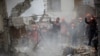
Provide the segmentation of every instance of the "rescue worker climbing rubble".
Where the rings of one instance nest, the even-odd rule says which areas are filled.
[[[97,37],[98,36],[98,32],[96,31],[98,31],[97,27],[97,23],[95,17],[89,14],[88,13],[85,19],[85,21],[87,25],[87,32],[88,42],[89,40],[88,45],[91,46],[92,44],[93,43],[94,46],[97,51],[98,40]],[[97,41],[92,42],[93,39],[95,38],[96,37],[95,41],[96,40]],[[95,42],[96,42],[96,43],[95,44]]]

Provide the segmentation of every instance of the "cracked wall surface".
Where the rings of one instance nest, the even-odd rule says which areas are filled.
[[[43,1],[45,0],[29,0],[31,1],[30,4],[32,6],[28,7],[30,8],[28,9],[23,13],[22,13],[21,17],[24,17],[33,16],[34,14],[38,15],[42,15],[44,10],[44,2]],[[18,5],[20,3],[22,3],[26,0],[6,0],[7,8],[8,15],[10,18],[12,10],[16,5]]]
[[[33,0],[31,3],[31,7],[22,14],[21,17],[27,17],[35,15],[42,15],[44,11],[44,0]]]
[[[11,14],[12,8],[13,8],[19,3],[24,2],[24,0],[6,0],[7,12],[9,17]]]
[[[26,0],[23,2],[19,3],[12,9],[11,13],[11,17],[18,17],[19,16],[28,9],[30,8],[31,4],[30,5],[31,1],[30,0]]]

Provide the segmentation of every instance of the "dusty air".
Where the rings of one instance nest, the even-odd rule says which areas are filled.
[[[99,7],[100,5],[100,1],[98,0],[0,0],[0,56],[100,56],[100,52],[99,43],[100,43],[99,38],[100,33],[99,35],[100,15],[100,11]]]

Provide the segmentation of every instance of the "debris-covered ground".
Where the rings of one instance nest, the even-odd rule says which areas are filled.
[[[34,50],[33,46],[34,48],[34,44],[30,41],[29,40],[29,44],[25,46],[20,45],[16,47],[16,52],[17,50],[16,54],[17,52],[18,56],[95,56],[95,52],[94,54],[95,51],[94,48],[86,46],[87,45],[79,46],[75,47],[67,43],[68,40],[67,39],[69,38],[65,37],[67,38],[62,37],[64,38],[60,37],[56,38],[58,37],[53,38],[51,37],[46,37],[42,36],[40,41],[36,47],[35,48]]]

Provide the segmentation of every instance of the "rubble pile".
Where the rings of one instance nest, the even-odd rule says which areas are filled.
[[[74,48],[68,47],[64,49],[63,56],[95,56],[95,49],[93,47],[89,47],[85,46],[85,47]]]
[[[88,48],[83,47],[79,47],[81,48],[77,49],[77,54],[81,56],[95,56],[95,49],[91,47],[86,47]]]

